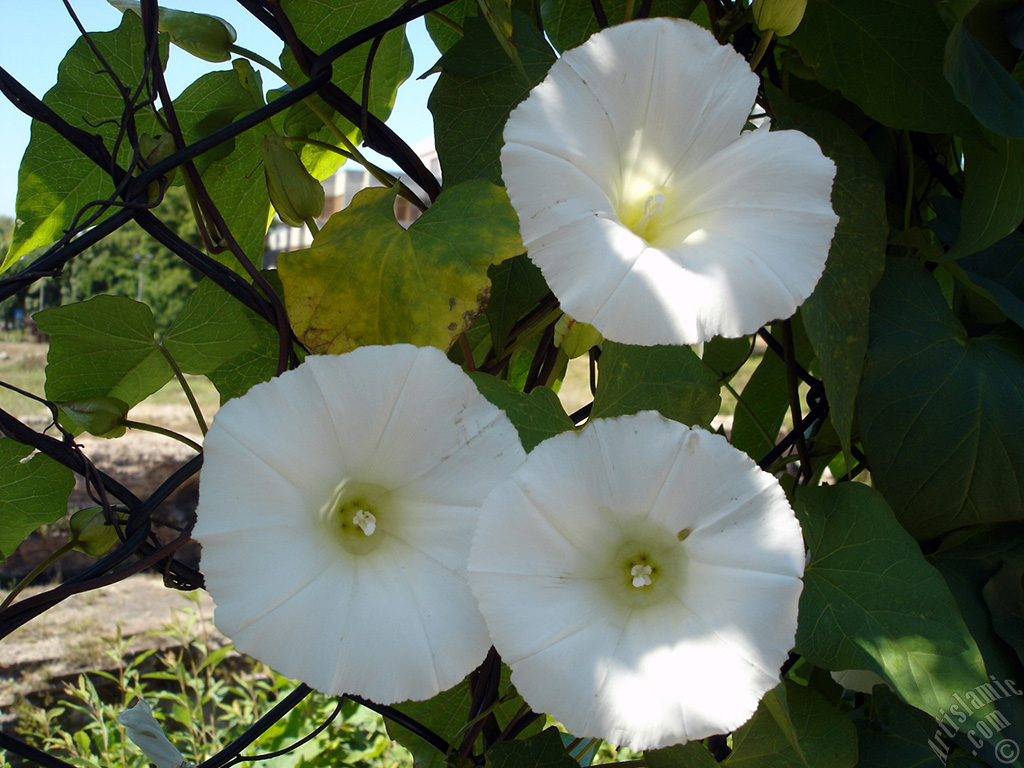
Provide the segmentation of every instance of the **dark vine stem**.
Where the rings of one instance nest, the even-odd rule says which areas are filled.
[[[261,735],[289,712],[311,693],[313,689],[301,682],[296,688],[238,737],[213,756],[198,765],[197,768],[223,768],[228,765]]]
[[[651,15],[653,0],[642,0],[641,4],[634,17],[634,18],[639,19],[647,18]]]
[[[8,751],[21,757],[42,768],[76,768],[72,764],[51,755],[5,733],[0,732],[0,749]]]
[[[472,748],[480,733],[492,719],[491,715],[487,714],[497,700],[500,692],[501,662],[496,650],[492,645],[480,666],[469,676],[469,684],[471,692],[471,702],[467,720],[471,725],[466,731],[458,754],[465,759],[471,755]]]
[[[301,69],[312,79],[319,81],[325,66],[329,68],[330,62],[362,44],[455,1],[453,0],[428,0],[413,6],[404,6],[386,18],[349,36],[319,55],[299,40],[286,16],[276,3],[257,0],[236,0],[251,14],[288,45]],[[366,112],[363,141],[367,146],[390,158],[422,188],[432,202],[440,192],[438,181],[411,148],[378,118]],[[328,105],[356,126],[364,124],[364,110],[361,104],[332,83],[326,82],[319,94]]]
[[[558,301],[553,294],[548,294],[534,309],[516,323],[510,331],[499,353],[492,349],[480,370],[490,374],[494,374],[502,370],[509,362],[514,351],[537,333],[546,328],[550,321],[557,318],[556,313],[560,312]]]
[[[757,334],[770,350],[785,361],[786,353],[783,344],[778,341],[768,330],[762,327],[758,330]],[[821,383],[819,379],[813,376],[794,359],[793,361],[794,369],[802,381],[812,387]]]
[[[551,321],[545,328],[524,384],[523,392],[527,394],[543,381],[544,370],[549,367],[549,359],[559,351],[554,345],[555,322]]]
[[[813,428],[826,418],[829,410],[829,406],[822,387],[817,390],[813,390],[817,396],[820,391],[820,397],[815,397],[815,402],[806,415],[798,424],[794,424],[793,430],[779,441],[764,457],[757,462],[761,469],[772,472],[775,464],[785,453],[793,447],[798,435],[802,435]]]
[[[784,351],[784,360],[787,377],[787,390],[796,439],[796,446],[800,462],[800,468],[798,476],[798,483],[806,484],[810,480],[812,469],[804,430],[798,428],[802,421],[796,366],[795,348],[791,323],[788,319],[781,322]]]
[[[205,214],[211,218],[237,261],[272,305],[279,338],[277,375],[288,369],[291,350],[291,331],[284,306],[281,300],[241,247],[210,195],[193,162],[190,158],[182,164],[182,168],[190,183],[190,188],[194,191]],[[154,67],[152,73],[156,89],[164,108],[164,118],[178,150],[185,147],[186,143],[161,68]],[[152,34],[156,33],[157,0],[142,0],[143,24],[148,20],[152,22]],[[147,36],[150,31],[147,27]]]
[[[329,716],[312,731],[305,736],[284,748],[269,753],[247,756],[239,755],[224,765],[229,766],[245,762],[253,762],[262,761],[282,756],[291,752],[312,740],[326,729],[340,714],[344,706],[344,699],[340,697],[335,708]]]
[[[98,242],[132,218],[160,242],[266,319],[274,317],[264,299],[233,271],[187,244],[148,211],[149,203],[127,203],[107,219],[81,234],[70,231],[23,272],[0,282],[0,301],[31,285],[41,277],[59,270],[74,256]],[[134,178],[137,199],[149,201],[145,189],[182,163],[236,136],[315,90],[315,83],[311,81],[292,92],[249,114],[151,166]],[[111,158],[99,137],[85,132],[68,123],[0,67],[0,90],[15,107],[30,117],[48,125],[91,160],[105,170],[111,169]],[[114,164],[114,172],[123,176],[127,173]]]
[[[446,740],[427,727],[396,709],[388,705],[381,705],[359,696],[352,694],[345,694],[344,697],[369,709],[394,722],[398,725],[408,730],[432,746],[443,754],[447,755],[451,748]]]

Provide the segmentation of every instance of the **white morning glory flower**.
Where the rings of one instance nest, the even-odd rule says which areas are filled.
[[[328,694],[353,693],[381,703],[428,698],[457,683],[482,661],[491,642],[465,578],[470,543],[481,503],[494,486],[522,463],[524,455],[517,433],[505,414],[480,396],[471,380],[438,349],[398,346],[361,348],[341,356],[311,356],[297,369],[256,387],[222,407],[206,437],[195,535],[202,544],[202,568],[216,605],[215,624],[244,652]]]
[[[811,293],[822,272],[837,221],[829,202],[835,168],[812,139],[797,131],[743,131],[757,92],[758,80],[739,53],[717,43],[709,31],[685,20],[657,18],[610,27],[562,56],[506,121],[501,169],[529,253],[568,314],[595,327],[606,338],[630,344],[697,344],[716,335],[736,337],[752,333],[769,321],[790,316]]]
[[[470,557],[469,576],[496,648],[512,671],[512,682],[530,706],[553,716],[576,736],[600,738],[636,749],[656,748],[734,730],[752,715],[764,693],[779,683],[779,670],[794,643],[805,558],[801,529],[777,481],[719,436],[647,413],[592,422],[580,432],[563,433],[538,445],[511,479],[497,486],[484,504]]]

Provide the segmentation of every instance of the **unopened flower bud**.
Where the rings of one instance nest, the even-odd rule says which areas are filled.
[[[148,134],[140,134],[138,147],[141,154],[144,167],[149,167],[173,154],[176,148],[173,137],[169,132],[155,136]],[[146,188],[151,202],[156,202],[160,195],[160,182],[153,182]],[[172,169],[165,178],[168,186],[176,175],[176,169]]]
[[[780,36],[790,35],[797,29],[803,17],[808,0],[753,0],[752,5],[754,19],[758,27],[763,31],[771,31]]]
[[[113,526],[107,525],[102,509],[98,506],[78,510],[72,516],[69,524],[75,548],[92,557],[100,557],[111,549],[118,541],[117,533]]]
[[[230,57],[230,47],[237,38],[236,30],[226,20],[212,15],[159,7],[158,26],[159,31],[167,33],[172,43],[195,56],[210,62],[227,61]],[[123,12],[130,10],[141,16],[141,3],[136,0],[107,0],[111,5]]]
[[[110,397],[98,397],[71,401],[58,402],[57,405],[62,414],[73,429],[86,432],[99,437],[114,438],[122,436],[127,430],[122,421],[126,418],[129,408],[128,404],[118,398]]]
[[[153,717],[151,707],[140,698],[135,706],[121,713],[118,717],[118,722],[125,726],[129,738],[157,768],[185,768],[194,764],[187,762],[181,753],[166,736],[157,720]]]
[[[563,314],[556,323],[554,334],[554,344],[563,350],[570,359],[574,359],[585,354],[594,346],[601,343],[603,339],[602,335],[591,325],[577,321],[567,315]]]
[[[302,227],[307,219],[314,219],[322,213],[325,199],[323,186],[307,171],[298,154],[287,147],[283,138],[275,133],[265,136],[262,147],[265,172],[271,202],[281,219],[290,226]]]

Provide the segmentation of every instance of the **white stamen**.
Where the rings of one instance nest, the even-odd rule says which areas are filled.
[[[658,216],[665,210],[666,202],[666,196],[660,193],[656,193],[647,196],[642,207],[642,215],[631,228],[636,233],[642,237],[647,237],[647,229],[651,221]]]
[[[646,221],[661,214],[665,209],[666,198],[664,194],[657,193],[647,197],[643,206],[643,220]]]
[[[637,564],[631,567],[630,575],[632,576],[632,585],[636,588],[646,587],[652,585],[652,567],[644,564]]]
[[[366,536],[370,536],[375,532],[376,526],[376,518],[371,512],[362,509],[358,509],[353,516],[352,522],[363,531]]]

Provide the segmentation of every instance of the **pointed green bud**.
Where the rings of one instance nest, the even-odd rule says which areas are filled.
[[[169,132],[155,136],[148,134],[139,134],[139,148],[144,166],[149,167],[173,154],[176,148],[173,137]],[[150,202],[155,202],[159,199],[160,191],[160,182],[153,182],[146,188],[149,195]],[[168,176],[165,176],[167,187],[171,184],[178,169],[173,169]]]
[[[796,30],[802,20],[808,0],[753,0],[752,5],[754,19],[758,27],[763,31],[771,31],[780,36],[790,35]]]
[[[91,507],[79,510],[73,514],[70,520],[70,528],[74,548],[92,557],[100,557],[111,549],[119,541],[117,533],[113,526],[107,524],[101,507]]]
[[[77,432],[84,431],[99,437],[114,438],[122,436],[126,431],[123,421],[127,416],[129,405],[118,398],[108,397],[98,397],[71,401],[56,402],[66,426]]]
[[[216,16],[160,7],[158,13],[158,30],[167,33],[172,43],[193,55],[210,62],[226,61],[230,59],[230,47],[237,38],[236,30],[225,20]],[[123,12],[131,10],[141,17],[141,3],[137,0],[108,0],[109,4]]]
[[[594,346],[603,342],[603,337],[592,325],[576,321],[564,313],[555,324],[554,344],[563,350],[570,359],[574,359],[585,354]]]
[[[323,186],[307,171],[298,154],[287,147],[284,139],[275,133],[264,137],[262,148],[265,173],[271,202],[281,219],[290,226],[302,227],[307,219],[314,219],[322,213],[325,201]]]

